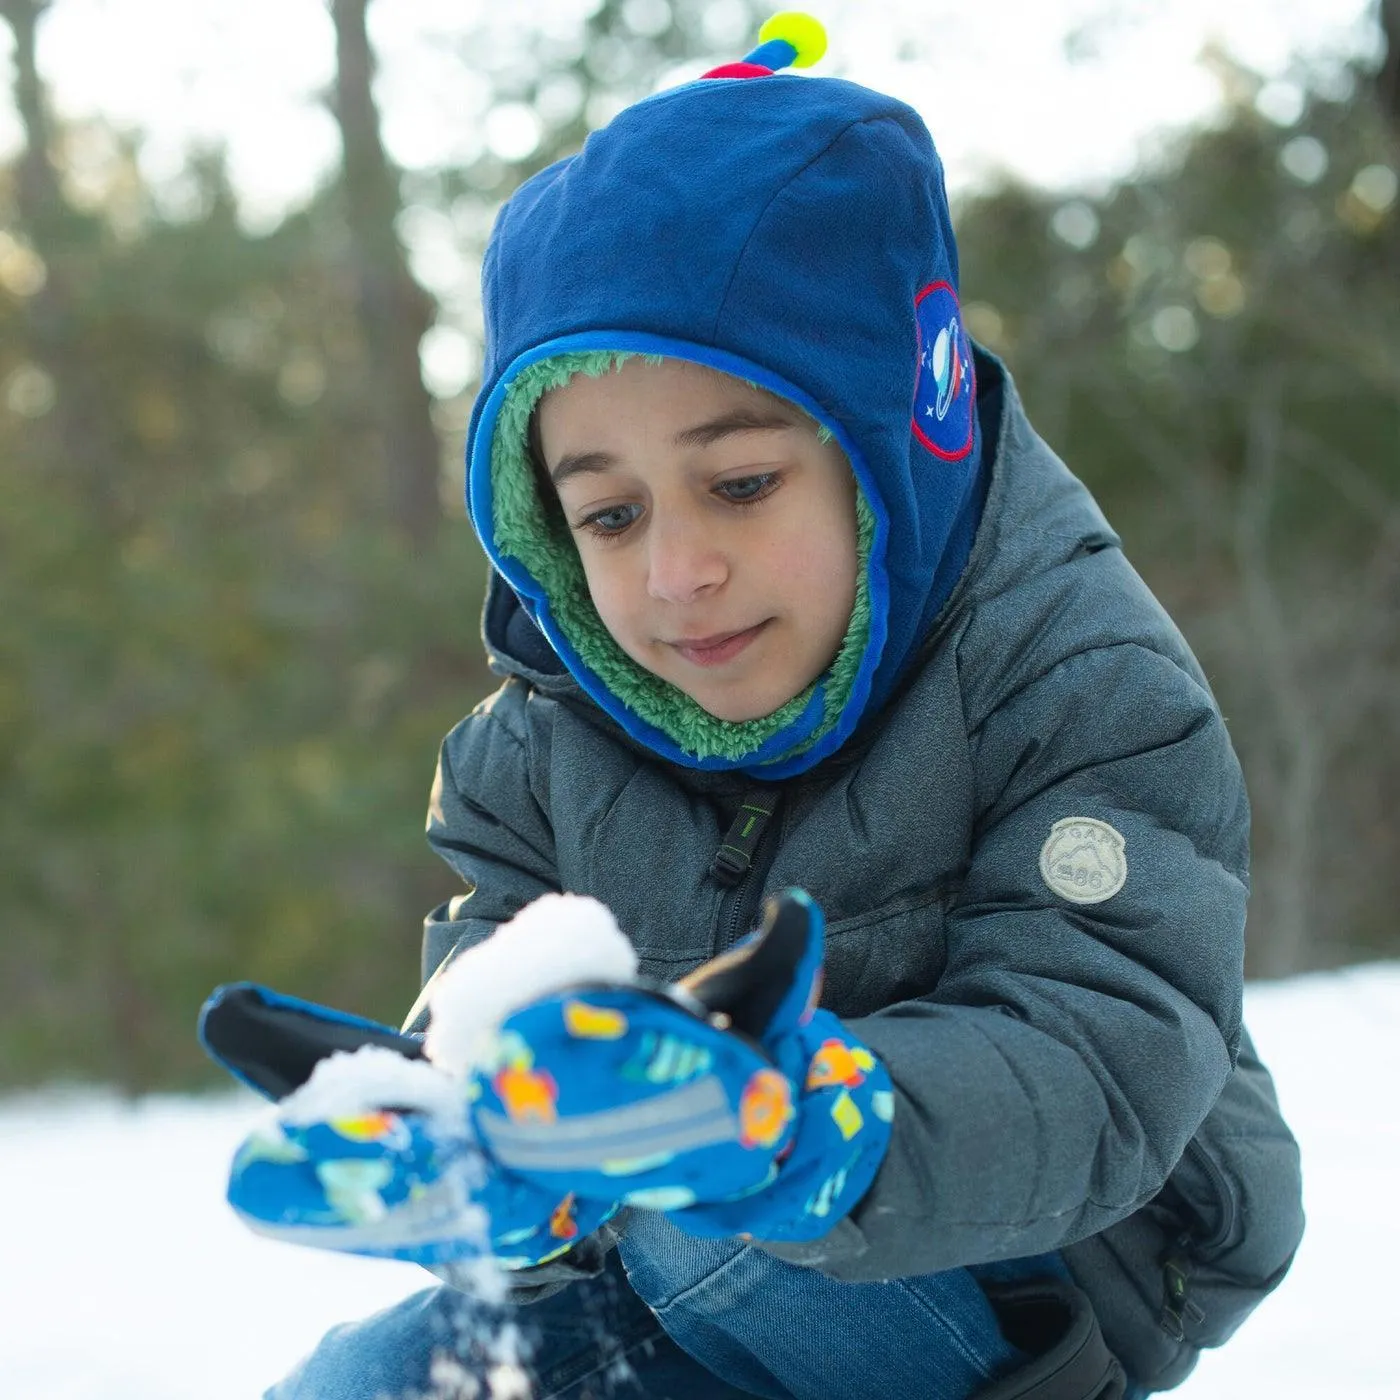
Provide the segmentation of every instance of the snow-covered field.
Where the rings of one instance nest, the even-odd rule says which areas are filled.
[[[102,1093],[57,1092],[0,1102],[0,1396],[5,1400],[253,1400],[334,1322],[373,1311],[432,1280],[412,1267],[332,1256],[258,1240],[237,1224],[222,1202],[223,1182],[231,1152],[260,1107],[250,1095],[195,1099],[157,1097],[126,1104]],[[1400,1210],[1396,1206],[1400,1156],[1400,963],[1250,988],[1246,1013],[1260,1050],[1276,1075],[1284,1107],[1303,1143],[1310,1229],[1291,1276],[1224,1351],[1207,1357],[1179,1394],[1187,1400],[1393,1400],[1400,1392],[1400,1365],[1394,1343],[1397,1290],[1390,1265],[1400,1257]]]

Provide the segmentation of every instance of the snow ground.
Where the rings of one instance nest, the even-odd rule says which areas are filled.
[[[0,1102],[0,1397],[24,1400],[253,1400],[337,1321],[366,1314],[432,1281],[414,1267],[332,1256],[259,1240],[240,1227],[222,1201],[229,1156],[261,1106],[250,1094],[197,1098],[153,1097],[129,1103],[96,1091],[68,1090]],[[1260,1051],[1275,1073],[1285,1111],[1303,1143],[1309,1230],[1292,1275],[1226,1349],[1208,1356],[1179,1393],[1186,1400],[1392,1400],[1400,1391],[1400,1365],[1394,1358],[1391,1262],[1400,1256],[1400,1214],[1394,1208],[1400,1128],[1394,1081],[1400,1062],[1400,964],[1384,964],[1249,988],[1246,1013]]]

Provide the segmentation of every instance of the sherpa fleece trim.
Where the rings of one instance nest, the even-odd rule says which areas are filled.
[[[858,483],[856,501],[859,564],[856,596],[847,632],[830,670],[771,715],[735,723],[714,717],[681,690],[630,659],[607,630],[591,600],[582,564],[567,524],[541,501],[529,455],[529,420],[542,394],[564,385],[578,372],[594,378],[613,371],[637,352],[590,350],[565,352],[527,365],[511,381],[499,410],[492,437],[491,470],[494,539],[498,553],[518,559],[543,590],[557,626],[582,661],[620,702],[690,755],[736,762],[752,754],[800,717],[822,687],[821,722],[784,757],[804,753],[834,728],[849,700],[870,635],[869,565],[875,518]],[[819,423],[819,438],[829,440],[831,431]],[[661,355],[646,355],[648,362],[660,363]]]

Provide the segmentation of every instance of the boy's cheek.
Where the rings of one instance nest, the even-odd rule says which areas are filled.
[[[617,586],[605,564],[591,557],[585,546],[581,552],[585,578],[591,600],[600,617],[611,632],[615,635],[614,620],[620,616]]]
[[[625,580],[604,576],[600,577],[588,576],[590,596],[601,621],[615,642],[635,661],[650,668],[651,664],[645,654],[646,635],[643,618],[636,604],[636,592]]]

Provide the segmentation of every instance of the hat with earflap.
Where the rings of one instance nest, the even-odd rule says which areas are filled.
[[[853,83],[781,71],[811,66],[825,52],[825,31],[811,16],[789,12],[767,21],[754,51],[691,82],[644,98],[589,135],[580,151],[534,175],[503,205],[488,243],[482,281],[486,342],[482,384],[468,431],[467,508],[492,564],[582,689],[631,736],[668,760],[694,768],[740,770],[770,781],[806,770],[837,749],[893,688],[963,570],[980,506],[980,440],[971,349],[958,308],[956,252],[940,163],[922,119],[906,104]],[[632,355],[683,359],[732,375],[793,404],[840,444],[856,477],[861,572],[850,627],[830,669],[771,716],[724,722],[626,656],[592,606],[573,540],[538,488],[530,454],[530,419],[541,396],[579,374],[604,375]]]

